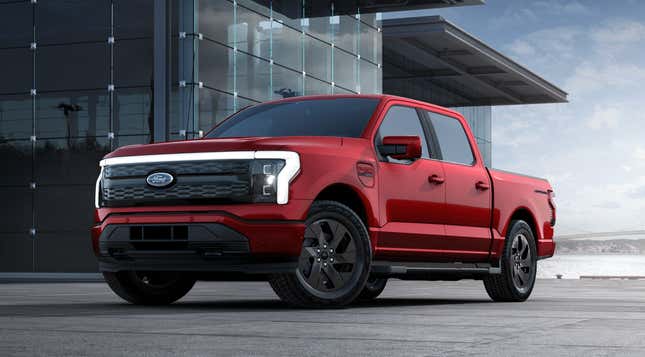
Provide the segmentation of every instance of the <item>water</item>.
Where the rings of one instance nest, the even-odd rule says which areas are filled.
[[[562,274],[564,279],[579,279],[580,275],[621,276],[645,276],[645,255],[557,255],[551,258],[538,262],[538,278],[555,278],[557,274]]]

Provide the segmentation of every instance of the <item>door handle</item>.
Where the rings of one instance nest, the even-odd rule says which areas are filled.
[[[428,181],[433,184],[437,184],[438,185],[444,183],[445,179],[442,177],[435,174],[428,177]]]
[[[486,183],[482,181],[478,181],[475,185],[478,190],[483,190],[481,191],[488,190],[490,188],[489,184]]]

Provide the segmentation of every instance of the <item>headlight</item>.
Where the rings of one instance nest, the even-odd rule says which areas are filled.
[[[260,202],[277,203],[277,177],[285,166],[285,160],[277,159],[257,159],[252,162],[251,168],[252,196],[253,202]]]

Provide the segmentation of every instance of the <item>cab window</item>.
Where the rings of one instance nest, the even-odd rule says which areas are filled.
[[[475,161],[472,149],[464,128],[459,120],[455,118],[431,112],[427,112],[430,123],[438,141],[440,152],[440,156],[443,161],[467,165],[472,165]]]
[[[422,158],[429,158],[428,146],[422,125],[416,109],[414,108],[402,106],[392,106],[386,114],[380,126],[375,139],[375,143],[377,147],[382,144],[382,138],[389,136],[420,136],[422,147]],[[409,160],[397,160],[389,158],[382,158],[384,161],[396,163],[409,163]]]

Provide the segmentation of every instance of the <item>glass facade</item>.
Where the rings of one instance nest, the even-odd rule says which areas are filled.
[[[222,119],[247,106],[264,101],[303,95],[347,93],[382,93],[382,36],[379,17],[374,14],[336,14],[331,5],[326,9],[316,2],[316,13],[326,16],[311,18],[303,17],[314,4],[312,0],[295,1],[303,16],[294,19],[274,10],[270,1],[233,0],[168,0],[168,19],[155,19],[156,2],[152,0],[74,0],[0,1],[0,162],[3,166],[0,182],[0,271],[73,272],[96,271],[96,264],[90,248],[89,229],[93,223],[93,193],[100,157],[120,146],[151,142],[160,129],[154,116],[155,88],[155,30],[160,22],[167,28],[169,47],[168,56],[169,90],[167,137],[174,140],[198,138]],[[491,107],[465,107],[457,108],[470,122],[486,161],[490,164],[491,142]]]
[[[97,163],[102,156],[121,145],[150,142],[151,133],[153,0],[42,0],[37,2],[25,1],[0,2],[0,127],[0,161],[3,166],[0,182],[0,196],[3,202],[0,212],[0,271],[96,271],[96,265],[91,250],[88,230],[92,223],[94,181],[98,173]]]
[[[273,10],[271,4],[264,6],[250,0],[201,0],[196,1],[175,1],[173,7],[175,18],[172,31],[177,43],[176,71],[173,75],[173,83],[177,83],[171,99],[174,106],[170,127],[171,139],[189,139],[198,137],[227,116],[248,105],[281,98],[304,95],[350,93],[381,93],[381,34],[375,14],[335,15],[331,4],[328,10],[329,16],[293,19]],[[297,5],[306,13],[307,1],[302,1]]]
[[[150,142],[154,136],[154,48],[155,22],[162,21],[169,27],[170,55],[168,61],[171,82],[168,128],[169,139],[191,139],[199,136],[225,117],[246,106],[264,101],[299,95],[343,93],[380,93],[381,33],[376,15],[338,15],[329,7],[327,17],[293,19],[273,10],[270,0],[266,6],[252,1],[204,0],[169,0],[169,21],[154,18],[155,2],[151,0],[40,0],[36,1],[0,1],[0,161],[4,167],[0,180],[0,195],[4,203],[0,209],[0,271],[77,272],[96,270],[89,237],[89,228],[93,223],[93,191],[100,157],[120,146]],[[304,10],[311,5],[302,0],[297,6]]]
[[[491,167],[492,161],[492,106],[472,106],[470,107],[453,107],[452,109],[462,114],[468,122],[474,135],[486,166]]]

